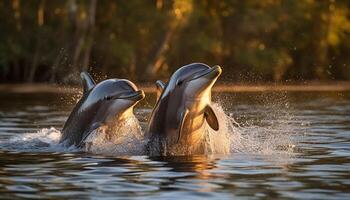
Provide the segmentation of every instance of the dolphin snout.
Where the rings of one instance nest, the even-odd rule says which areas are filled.
[[[114,95],[110,95],[105,97],[106,100],[124,99],[129,99],[137,101],[142,100],[145,96],[145,95],[144,91],[140,90],[136,90],[138,91],[133,91],[125,92],[120,94]]]
[[[136,90],[138,91],[132,91],[121,94],[118,98],[121,99],[131,99],[137,101],[138,101],[144,98],[145,96],[144,91],[140,90]]]
[[[211,68],[211,73],[209,74],[211,74],[215,77],[219,77],[220,76],[222,72],[222,68],[218,65],[216,65]]]
[[[195,75],[191,80],[195,80],[202,77],[212,79],[218,78],[221,74],[222,72],[222,68],[218,65],[216,65],[212,67],[207,69],[208,70],[205,70],[200,73]]]
[[[143,100],[141,99],[145,98],[145,94],[143,90],[140,90],[136,91],[134,96],[131,97],[131,99],[135,99],[136,101]]]

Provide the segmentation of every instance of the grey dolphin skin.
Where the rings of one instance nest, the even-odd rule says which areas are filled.
[[[149,139],[146,149],[151,156],[161,156],[179,154],[199,154],[204,153],[205,145],[205,133],[204,124],[206,120],[211,128],[217,131],[220,127],[216,116],[211,106],[211,89],[223,70],[218,66],[210,67],[201,63],[193,63],[179,68],[171,77],[167,85],[160,81],[156,81],[157,89],[157,102],[152,112],[148,128],[147,135]]]
[[[62,130],[62,136],[59,142],[66,146],[70,146],[74,145],[80,147],[84,145],[84,141],[92,131],[103,125],[111,123],[115,123],[115,120],[123,120],[133,113],[133,107],[145,96],[143,91],[138,89],[132,82],[124,79],[111,79],[105,80],[97,84],[95,82],[87,72],[81,72],[81,78],[83,83],[84,91],[83,95],[72,111]]]

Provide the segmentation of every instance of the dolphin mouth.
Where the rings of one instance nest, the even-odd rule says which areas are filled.
[[[120,94],[119,94],[115,96],[111,95],[112,96],[107,96],[104,98],[108,100],[125,99],[129,99],[137,101],[142,100],[145,96],[145,95],[144,91],[140,90],[136,91],[133,91],[127,92]]]
[[[130,95],[125,98],[129,99],[133,99],[137,101],[142,100],[145,96],[145,95],[144,91],[140,90],[137,91],[133,93],[135,94]]]
[[[216,66],[209,68],[211,69],[204,70],[204,71],[200,73],[195,75],[194,77],[190,79],[190,81],[198,79],[202,77],[205,77],[210,79],[214,79],[220,76],[222,72],[222,70],[220,66],[218,65],[214,65]]]

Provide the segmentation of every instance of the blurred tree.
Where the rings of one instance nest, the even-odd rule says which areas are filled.
[[[167,52],[170,48],[171,43],[175,43],[174,38],[176,38],[175,33],[180,34],[181,29],[182,29],[187,22],[190,14],[191,14],[192,10],[192,1],[190,0],[185,1],[181,0],[174,0],[170,14],[171,18],[169,23],[169,27],[167,27],[167,30],[158,50],[156,52],[155,58],[154,58],[152,63],[148,64],[148,66],[146,70],[146,75],[150,77],[151,78],[155,78],[156,75],[162,66],[166,65],[166,54]],[[160,4],[158,0],[157,5],[159,5]]]
[[[138,81],[149,81],[158,78],[166,79],[177,67],[193,62],[203,62],[212,65],[218,64],[224,67],[223,79],[227,81],[273,81],[296,80],[350,80],[350,61],[348,57],[350,50],[350,1],[344,0],[263,0],[249,0],[245,1],[225,0],[221,1],[209,0],[149,0],[145,1],[131,0],[127,1],[91,0],[5,0],[0,2],[0,70],[1,82],[67,82],[74,83],[78,81],[77,73],[84,70],[112,77],[123,77]]]

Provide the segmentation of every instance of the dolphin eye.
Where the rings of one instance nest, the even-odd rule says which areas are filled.
[[[183,80],[178,80],[176,84],[177,86],[181,86],[183,82]]]
[[[111,98],[111,96],[105,96],[104,99],[106,100],[110,100]]]

